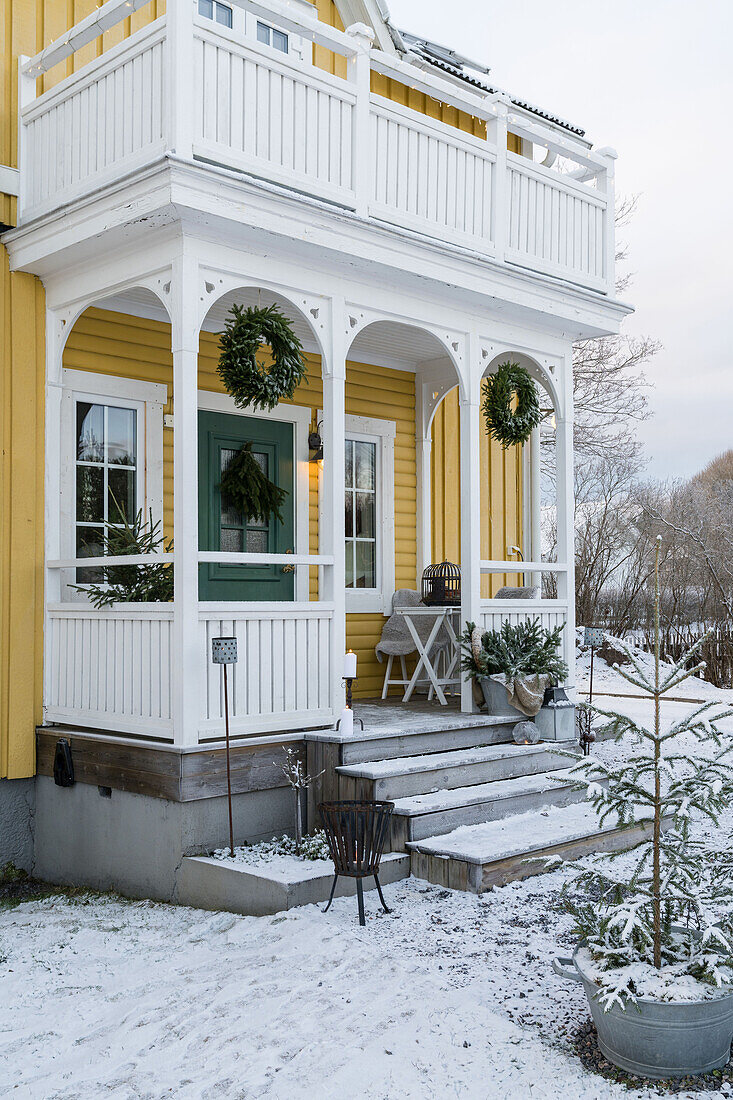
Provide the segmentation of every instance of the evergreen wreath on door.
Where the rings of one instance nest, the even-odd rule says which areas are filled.
[[[482,386],[483,400],[482,407],[488,434],[504,448],[527,442],[534,428],[538,426],[542,418],[536,387],[528,371],[516,363],[508,361],[499,365],[494,374],[487,377]],[[512,401],[516,396],[516,408],[512,410]]]
[[[233,397],[236,407],[271,410],[284,398],[291,398],[297,387],[307,376],[307,367],[301,343],[295,334],[287,317],[274,305],[265,308],[251,307],[245,308],[234,303],[226,322],[225,329],[220,338],[220,353],[218,373],[227,391]],[[257,357],[263,345],[268,345],[271,352],[271,364]]]
[[[268,478],[252,452],[252,441],[247,441],[233,457],[223,472],[219,488],[222,494],[227,496],[241,513],[245,520],[250,519],[266,524],[273,515],[281,524],[284,522],[281,509],[289,493]]]

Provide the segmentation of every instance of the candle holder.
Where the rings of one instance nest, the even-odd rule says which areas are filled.
[[[348,677],[343,677],[342,680],[346,685],[346,709],[353,711],[352,698],[352,687],[354,678]],[[354,723],[358,722],[362,730],[364,729],[364,725],[363,721],[360,717],[354,716]],[[336,731],[340,728],[341,719],[340,716],[336,723]]]

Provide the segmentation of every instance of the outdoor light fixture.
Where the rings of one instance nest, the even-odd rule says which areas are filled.
[[[313,462],[322,462],[324,457],[323,444],[319,429],[321,424],[318,424],[315,430],[309,433],[308,440],[308,446],[311,453],[309,461]]]
[[[230,855],[234,858],[233,831],[230,754],[227,665],[237,663],[237,639],[232,637],[221,637],[212,639],[212,662],[223,666],[224,704],[226,743],[226,757],[230,847]]]

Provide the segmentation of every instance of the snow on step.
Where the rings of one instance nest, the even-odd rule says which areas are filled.
[[[549,807],[544,810],[517,814],[510,817],[470,826],[461,826],[444,835],[437,835],[409,843],[410,850],[456,859],[475,864],[485,864],[512,857],[525,855],[574,840],[613,831],[619,826],[608,821],[601,826],[593,806],[587,801],[564,807]]]
[[[505,759],[509,757],[540,755],[548,750],[547,744],[526,746],[511,744],[501,744],[414,756],[371,761],[356,764],[342,765],[336,769],[342,774],[353,777],[373,779],[386,778],[429,770],[438,766],[446,768],[463,764],[467,765]]]
[[[447,811],[465,806],[488,802],[497,802],[526,795],[536,795],[551,792],[566,792],[572,785],[545,773],[492,782],[449,790],[444,790],[395,800],[394,814],[412,817]]]
[[[484,745],[453,750],[342,765],[336,767],[350,796],[395,800],[421,795],[441,789],[452,789],[515,778],[534,773],[545,772],[569,767],[570,760],[559,752],[554,744],[520,746],[512,744]]]

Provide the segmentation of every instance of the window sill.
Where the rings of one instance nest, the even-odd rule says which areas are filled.
[[[346,613],[385,614],[384,597],[380,591],[370,590],[345,589],[345,607]]]

